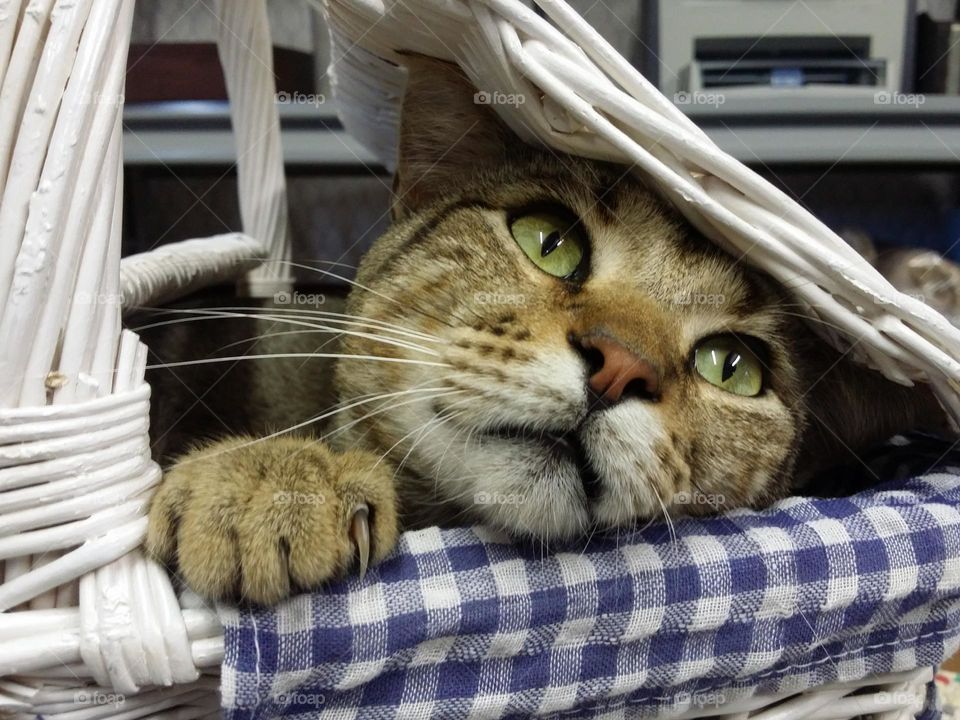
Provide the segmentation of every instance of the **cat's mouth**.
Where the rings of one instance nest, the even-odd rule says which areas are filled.
[[[583,485],[583,489],[588,502],[595,500],[600,492],[600,479],[592,465],[580,437],[579,428],[571,431],[537,430],[507,425],[488,431],[486,435],[499,439],[507,439],[540,449],[559,462],[565,462],[575,467]]]

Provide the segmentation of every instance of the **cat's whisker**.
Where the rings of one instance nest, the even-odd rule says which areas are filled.
[[[770,305],[770,309],[789,308],[806,308],[821,309],[829,306],[820,304],[804,302],[781,302]]]
[[[398,396],[435,391],[441,393],[449,389],[447,386],[427,388],[423,386],[432,382],[442,382],[450,376],[444,376],[439,378],[428,378],[414,385],[410,388],[400,391],[385,393],[369,393],[351,398],[341,402],[328,409],[335,412],[330,412],[328,417],[356,406],[355,400],[364,399],[368,402],[376,402],[380,400],[390,400]],[[335,435],[338,431],[333,429],[327,436]],[[369,430],[362,435],[365,437]]]
[[[228,312],[213,310],[182,310],[183,313],[197,316],[176,321],[168,321],[138,328],[140,330],[161,325],[221,318],[221,317],[266,320],[311,328],[314,332],[324,332],[355,336],[420,352],[433,355],[440,355],[438,351],[426,347],[409,341],[360,331],[332,327],[286,317],[263,313],[259,314]],[[344,320],[340,324],[347,324]]]
[[[329,277],[331,277],[346,283],[355,288],[363,290],[405,309],[412,309],[424,316],[448,326],[454,329],[454,325],[430,313],[426,312],[412,303],[399,301],[358,282],[336,273],[318,268],[314,268],[300,263],[289,262],[289,266],[305,269]]]
[[[382,455],[378,463],[384,459],[398,445],[419,429],[420,433],[411,445],[398,465],[394,474],[395,476],[399,475],[416,446],[430,433],[439,428],[447,422],[458,416],[464,414],[465,410],[458,413],[444,415],[443,413],[449,413],[450,408],[460,403],[470,400],[472,398],[466,398],[446,408],[440,413],[436,415],[418,428],[406,435],[391,447],[387,452]]]
[[[434,494],[437,495],[441,467],[443,462],[446,458],[450,448],[457,439],[466,431],[468,440],[472,433],[476,431],[476,426],[465,426],[457,430],[451,438],[434,467]],[[476,400],[475,396],[471,395],[463,401],[458,401],[458,403],[468,400]],[[466,440],[463,447],[466,451]],[[454,417],[461,415],[461,412]]]
[[[429,378],[411,388],[393,393],[386,393],[372,398],[365,402],[375,402],[379,400],[390,400],[400,396],[421,392],[434,392],[434,394],[415,398],[407,401],[382,406],[351,422],[336,428],[312,441],[296,452],[291,457],[310,446],[325,441],[334,436],[375,415],[390,411],[399,407],[423,400],[432,400],[450,393],[448,387],[430,388],[421,387],[427,382],[442,381],[446,378]],[[334,413],[329,413],[332,415],[356,407],[359,403],[354,403],[344,407],[340,408]],[[359,437],[360,441],[367,436],[371,428],[369,428]]]
[[[455,432],[434,468],[434,490],[430,500],[436,504],[443,504],[448,502],[448,499],[439,500],[438,489],[440,469],[449,449],[465,430],[472,432],[474,428],[466,427],[462,427]],[[466,410],[444,416],[444,413],[448,413],[450,408],[476,398],[469,396],[450,405],[442,410],[420,428],[427,428],[432,422],[436,423],[432,429],[437,429],[443,424],[456,418],[464,414]],[[408,451],[397,470],[397,473],[403,465],[416,445],[426,435],[426,431],[422,436],[417,439]],[[411,434],[411,432],[392,447],[384,454],[383,458],[397,446],[400,442]]]
[[[822,325],[836,330],[845,333],[846,329],[841,326],[816,316],[799,313],[788,312],[778,309],[774,309],[771,314],[798,318],[802,320]]]
[[[451,296],[446,292],[441,295],[438,291],[433,298],[432,298],[437,306],[443,307],[445,312],[452,318],[458,322],[460,327],[470,325],[469,321],[455,312],[453,308],[455,307],[456,298]],[[416,306],[411,307],[421,314],[432,319],[438,319],[434,314],[428,313]],[[466,305],[462,307],[467,310],[478,320],[483,321],[483,318],[474,310]],[[459,326],[449,322],[441,321],[449,327],[456,330]],[[398,319],[403,316],[398,314]]]
[[[423,387],[426,383],[433,382],[445,383],[452,375],[448,374],[440,377],[430,377],[414,385],[412,389],[418,389]],[[333,428],[326,434],[321,439],[325,440],[335,436],[341,432],[345,431],[354,426],[356,422],[352,422],[344,426]],[[362,441],[369,433],[373,426],[366,428],[355,442]],[[394,407],[392,406],[379,408],[369,415],[372,415],[388,411]],[[436,389],[445,391],[450,389],[447,385]],[[362,421],[365,418],[360,418],[357,422]]]
[[[433,474],[434,485],[433,490],[433,497],[439,497],[439,486],[441,478],[441,472],[443,463],[446,459],[450,448],[466,431],[468,435],[473,431],[466,427],[461,427],[454,432],[443,452],[438,460],[434,465]]]
[[[655,495],[661,508],[663,516],[667,525],[668,531],[670,535],[671,541],[674,545],[677,541],[677,536],[673,520],[668,510],[668,509],[655,485],[652,482],[650,486],[652,488]]]
[[[431,355],[440,355],[437,351],[405,341],[399,341],[393,338],[378,336],[368,333],[362,333],[341,328],[331,328],[319,326],[313,326],[306,323],[289,321],[283,318],[262,315],[261,319],[294,325],[306,326],[311,329],[299,332],[326,333],[333,335],[351,335],[364,337],[376,341]],[[149,326],[134,329],[134,331],[165,325],[169,325],[231,317],[242,317],[238,315],[233,316],[221,315],[207,315],[200,317],[193,317],[153,324]],[[261,338],[293,333],[264,333],[224,345],[221,349],[246,342],[255,341]]]
[[[358,337],[434,356],[440,356],[440,352],[408,342],[364,332],[353,331],[341,328],[331,328],[319,326],[310,326],[308,330],[298,331],[302,333],[327,333],[338,337],[345,336]],[[287,332],[285,333],[266,333],[251,337],[249,340],[255,340],[266,337],[293,333]],[[226,346],[239,344],[244,341],[240,341]]]
[[[383,294],[357,282],[344,277],[324,270],[315,269],[313,270],[325,275],[332,276],[357,288],[364,290],[384,299],[403,309],[409,308],[414,310],[425,317],[429,318],[455,329],[455,325],[436,316],[435,314],[427,312],[417,305],[409,302],[402,302]],[[447,307],[447,312],[462,325],[468,325],[467,321],[463,318],[459,316],[450,309],[452,305]],[[485,319],[472,308],[468,306],[462,306],[468,311],[478,320],[482,321]],[[455,298],[449,296],[449,293],[445,293],[445,297],[452,302]]]
[[[271,332],[245,338],[220,346],[212,352],[219,353],[232,347],[241,346],[243,344],[270,338],[292,335],[313,334],[318,331],[306,329],[307,330],[294,330]]]
[[[705,498],[709,499],[719,497],[723,499],[718,502],[707,503],[712,507],[715,512],[719,512],[723,509],[722,506],[726,504],[725,496],[723,494],[709,493],[698,483],[691,477],[690,482],[701,494]]]
[[[345,313],[315,310],[307,308],[286,308],[272,307],[270,308],[256,308],[257,311],[276,313],[284,313],[302,315],[312,319],[315,315],[321,317],[328,323],[340,322],[386,330],[421,340],[447,344],[447,341],[440,337],[398,324],[388,322],[383,320]],[[230,307],[223,309],[243,311],[243,307]]]
[[[307,313],[303,315],[285,316],[276,314],[287,310],[274,308],[234,308],[153,309],[154,314],[185,314],[189,317],[149,323],[132,328],[135,332],[159,327],[207,320],[248,318],[293,324],[303,324],[317,320]],[[354,315],[342,318],[323,318],[327,324],[348,325],[355,327],[365,327],[373,330],[389,332],[411,338],[407,342],[413,344],[414,341],[448,344],[445,340],[387,323],[371,322],[353,319]]]
[[[338,261],[314,259],[307,261],[303,259],[300,259],[300,263],[310,262],[334,266],[338,266],[347,268],[357,270],[357,266],[352,264]],[[264,264],[271,263],[293,266],[300,266],[292,261],[280,258],[274,259],[266,259],[262,261]],[[304,265],[308,268],[312,266]]]
[[[394,393],[386,393],[372,392],[359,395],[353,397],[339,402],[325,409],[325,413],[334,411],[338,412],[344,409],[349,409],[345,406],[360,400],[372,402],[383,399],[388,399],[394,396]],[[404,392],[411,392],[409,390]]]
[[[639,526],[640,520],[639,518],[634,521],[633,526],[631,532],[634,533],[638,532],[642,532],[646,530],[653,525],[656,521],[655,517],[645,518],[645,521],[642,527]]]
[[[165,363],[147,364],[146,369],[150,370],[227,362],[287,358],[332,358],[417,365],[433,367],[452,367],[449,363],[426,361],[408,358],[399,358],[382,356],[342,353],[270,353],[266,354],[231,356]]]
[[[207,459],[248,447],[303,428],[321,421],[345,411],[364,404],[420,392],[426,393],[430,392],[445,391],[446,388],[413,388],[404,390],[367,396],[361,396],[340,404],[306,420],[262,436],[254,438],[247,442],[242,443],[211,454],[205,454],[194,459],[181,460],[174,464],[177,466],[189,464],[198,459]],[[424,398],[415,398],[415,400],[432,399],[433,396],[428,395]],[[173,466],[163,468],[166,472]]]
[[[382,454],[374,465],[375,468],[380,465],[395,448],[412,435],[427,428],[432,423],[442,418],[444,422],[447,418],[443,418],[443,413],[450,408],[447,408],[432,417],[423,424],[415,428],[403,436]],[[395,474],[399,472],[413,448],[419,440],[419,438],[408,451],[399,465]]]
[[[401,307],[412,309],[424,316],[453,328],[455,326],[411,303],[399,301],[347,277],[335,273],[298,262],[277,259],[279,260],[268,260],[263,262],[278,262],[290,267],[302,269],[336,279],[351,286],[371,293]],[[334,265],[341,265],[355,269],[357,267],[344,263],[339,263],[327,261],[316,261]],[[471,308],[466,308],[478,319],[482,318]],[[459,322],[465,323],[464,319],[451,313]]]
[[[595,523],[590,528],[590,533],[586,536],[583,547],[581,550],[581,554],[585,553],[589,546],[591,542],[596,535],[599,530],[599,526]]]
[[[445,515],[445,524],[451,526],[457,526],[463,518],[467,517],[469,521],[474,521],[475,517],[468,515],[474,512],[473,508],[464,507],[454,512],[450,512],[449,515]],[[433,501],[432,504],[437,505],[445,505],[450,501],[444,500],[440,501]]]
[[[351,314],[326,310],[317,310],[305,307],[292,308],[273,306],[268,307],[252,306],[218,306],[207,308],[144,308],[158,313],[189,312],[225,313],[229,312],[246,313],[250,312],[265,314],[285,313],[295,318],[316,320],[319,316],[326,322],[332,323],[336,321],[354,325],[386,330],[426,341],[447,342],[442,338],[407,326],[374,318]]]
[[[326,440],[343,432],[359,423],[376,415],[391,411],[415,401],[419,401],[424,398],[416,398],[412,401],[408,401],[394,404],[386,407],[380,408],[337,428],[321,438],[322,440]],[[441,397],[445,397],[465,392],[462,390],[444,388],[444,391],[429,397],[430,401]]]

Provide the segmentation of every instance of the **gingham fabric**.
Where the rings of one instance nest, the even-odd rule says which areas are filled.
[[[542,556],[484,528],[406,532],[396,552],[361,580],[353,578],[269,610],[220,608],[227,635],[221,687],[226,716],[235,720],[284,716],[334,718],[671,717],[693,707],[705,709],[755,693],[797,691],[830,682],[936,664],[957,649],[960,622],[960,464],[953,458],[933,472],[839,499],[790,498],[763,512],[736,511],[708,520],[677,520],[674,539],[665,525],[654,525],[618,538],[595,538],[586,546]]]

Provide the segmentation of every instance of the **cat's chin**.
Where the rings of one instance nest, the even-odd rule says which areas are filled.
[[[434,434],[435,443],[420,445],[410,469],[419,476],[432,479],[430,490],[438,500],[427,522],[444,524],[447,517],[468,518],[547,545],[585,538],[596,531],[632,527],[663,515],[675,502],[675,495],[689,488],[689,469],[674,446],[656,406],[636,400],[597,410],[584,417],[563,419],[558,411],[555,426],[529,427],[502,421],[492,427],[442,426]]]
[[[569,431],[531,430],[509,426],[503,426],[495,430],[488,431],[487,435],[495,439],[512,441],[525,449],[544,456],[548,464],[556,464],[572,467],[582,486],[585,500],[589,502],[596,499],[600,484],[599,480],[581,440],[579,431]]]
[[[627,403],[592,414],[573,431],[534,430],[506,425],[485,433],[473,457],[467,459],[469,466],[483,469],[478,518],[518,535],[549,543],[571,540],[593,532],[633,526],[665,514],[679,488],[679,476],[689,472],[670,444],[655,410],[639,403]]]
[[[585,455],[576,437],[548,431],[527,431],[507,426],[486,434],[471,446],[474,454],[465,459],[479,481],[474,487],[473,514],[478,521],[504,530],[518,537],[527,537],[546,543],[569,541],[588,533],[592,524],[590,506],[583,479],[584,473],[591,477],[593,472],[586,469]]]

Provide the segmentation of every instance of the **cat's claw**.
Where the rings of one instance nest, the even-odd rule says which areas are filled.
[[[369,509],[366,503],[361,503],[354,508],[351,520],[349,534],[357,550],[359,569],[359,578],[363,579],[368,568],[370,556],[370,542]]]
[[[205,598],[240,599],[263,606],[277,603],[296,591],[317,588],[359,568],[360,576],[392,550],[399,534],[392,472],[377,456],[359,451],[336,453],[312,440],[275,438],[255,446],[238,437],[196,450],[169,471],[151,503],[147,548],[153,558],[176,569],[186,584]]]

